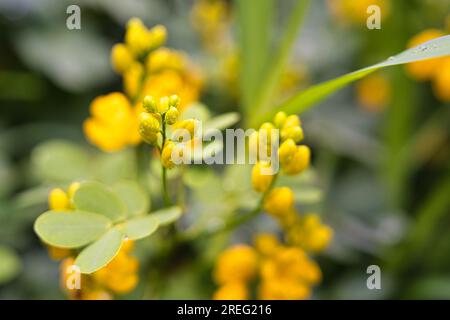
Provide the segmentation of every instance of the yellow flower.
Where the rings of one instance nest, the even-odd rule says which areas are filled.
[[[282,128],[287,118],[287,116],[285,112],[280,111],[280,112],[277,113],[274,118],[274,125],[278,128]]]
[[[149,54],[146,60],[146,66],[149,73],[156,73],[168,69],[172,69],[178,72],[183,72],[186,67],[188,63],[187,59],[184,54],[178,51],[163,47],[162,47]]]
[[[312,252],[316,253],[324,250],[329,244],[333,236],[333,232],[331,228],[321,223],[320,218],[317,214],[308,214],[303,217],[295,224],[290,226],[287,232],[287,238],[289,242],[297,246],[301,247],[308,252]]]
[[[144,141],[148,143],[153,144],[157,141],[158,134],[161,128],[160,117],[159,115],[152,113],[142,112],[139,117],[139,133]]]
[[[357,100],[367,111],[371,111],[376,112],[380,111],[389,103],[390,97],[390,85],[386,78],[380,75],[372,75],[359,81],[356,86],[357,94]]]
[[[283,171],[288,175],[295,175],[303,171],[309,167],[310,161],[310,148],[304,145],[299,145],[301,146],[297,146],[297,149],[293,156],[289,159],[291,160],[287,162],[283,165]]]
[[[96,289],[98,290],[87,291],[89,292],[84,292],[82,296],[82,300],[112,300],[112,296],[106,291],[104,290],[100,290]]]
[[[56,260],[60,260],[68,257],[72,254],[72,250],[70,249],[57,247],[49,245],[47,247],[47,251],[51,259]]]
[[[442,64],[436,72],[433,79],[433,89],[436,96],[439,99],[446,102],[450,102],[450,58],[446,58],[442,62]]]
[[[175,107],[170,107],[165,116],[165,122],[166,120],[167,124],[172,125],[176,123],[178,119],[179,115],[179,112],[177,108]]]
[[[286,187],[282,187],[278,188],[275,188],[270,191],[266,197],[264,203],[264,208],[267,212],[275,217],[281,217],[285,214],[291,209],[293,208],[294,204],[294,194],[290,188]]]
[[[49,208],[52,210],[60,210],[69,209],[70,207],[70,203],[69,198],[66,193],[66,192],[59,188],[54,188],[56,189],[52,189],[50,193],[48,198]]]
[[[124,90],[127,94],[129,96],[135,98],[139,92],[141,85],[142,79],[144,75],[144,70],[143,65],[137,62],[135,62],[131,64],[131,65],[126,71],[123,76],[124,84]]]
[[[280,146],[278,152],[279,160],[281,165],[283,166],[288,165],[292,162],[292,158],[294,157],[297,152],[297,146],[294,140],[292,139],[286,139]]]
[[[246,245],[236,245],[229,248],[225,251],[221,253],[217,260],[214,272],[214,278],[217,284],[223,284],[236,281],[245,282],[255,277],[258,263],[258,258],[254,249]]]
[[[168,169],[169,169],[173,168],[175,164],[174,163],[172,160],[172,153],[176,147],[175,143],[169,140],[167,140],[163,148],[161,156],[161,162],[164,167]]]
[[[134,60],[134,58],[132,54],[126,45],[125,45],[121,43],[114,45],[111,52],[111,61],[114,69],[117,73],[122,74],[133,64]]]
[[[301,282],[295,282],[288,279],[266,279],[268,280],[263,280],[259,287],[258,293],[259,299],[264,300],[301,300],[306,299],[310,296],[311,292],[310,287],[305,284]]]
[[[90,142],[104,151],[112,152],[117,151],[129,145],[134,145],[140,142],[138,130],[138,121],[135,108],[132,108],[126,97],[121,93],[116,92],[103,96],[99,96],[92,102],[90,107],[91,117],[84,121],[84,131],[87,138]]]
[[[127,28],[125,36],[125,43],[133,53],[137,56],[139,56],[147,52],[151,48],[152,44],[152,36],[148,29],[145,26],[139,18],[133,18],[128,21]]]
[[[270,169],[270,163],[266,162],[262,162],[260,161],[255,164],[252,170],[252,184],[255,191],[260,192],[265,192],[269,188],[272,183],[274,175],[273,174],[267,174]]]
[[[427,80],[431,79],[438,69],[442,62],[444,58],[439,58],[435,59],[429,59],[429,60],[410,63],[406,65],[406,69],[410,76],[416,80],[421,81]],[[433,29],[429,29],[422,32],[415,36],[409,41],[408,46],[409,48],[413,47],[418,46],[423,43],[431,40],[445,35],[441,30]]]
[[[244,283],[237,281],[231,281],[233,282],[228,282],[219,287],[214,294],[213,297],[214,300],[246,300],[249,298],[248,295],[248,291],[247,287]]]
[[[263,234],[258,234],[255,238],[254,242],[256,250],[263,255],[268,256],[270,256],[276,253],[280,246],[280,244],[277,239],[275,235],[266,233],[261,233]]]

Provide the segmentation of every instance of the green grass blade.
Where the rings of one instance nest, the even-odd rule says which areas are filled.
[[[273,63],[272,63],[261,89],[258,92],[256,102],[251,105],[249,111],[250,117],[254,112],[263,113],[267,112],[270,107],[272,99],[276,96],[276,90],[282,74],[285,69],[288,59],[288,58],[296,39],[310,3],[310,0],[303,0],[298,1],[292,12],[284,32],[282,36],[278,52],[274,56]]]
[[[342,88],[357,80],[362,78],[375,71],[386,67],[398,65],[434,58],[450,55],[450,36],[439,37],[418,46],[407,50],[382,62],[325,82],[311,87],[293,96],[280,106],[266,113],[258,112],[253,123],[255,125],[259,124],[265,120],[271,118],[277,111],[284,111],[288,113],[301,113],[312,107],[332,94]]]
[[[251,104],[254,96],[259,86],[264,73],[266,72],[265,67],[268,61],[270,45],[270,38],[272,27],[272,17],[274,10],[273,0],[236,0],[239,48],[240,62],[240,84],[242,103],[244,110],[248,108]]]

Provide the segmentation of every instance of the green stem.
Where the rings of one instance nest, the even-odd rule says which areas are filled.
[[[169,206],[171,205],[171,200],[168,192],[167,179],[167,170],[161,163],[162,173],[162,189],[164,206],[168,207]],[[162,138],[161,155],[165,144],[166,138],[166,131],[165,114],[163,114],[162,117]]]

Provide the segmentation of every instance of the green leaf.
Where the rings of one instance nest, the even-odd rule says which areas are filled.
[[[237,14],[238,34],[240,62],[240,84],[244,109],[250,108],[254,96],[259,87],[260,81],[265,72],[265,67],[268,61],[272,26],[272,17],[274,10],[274,5],[273,0],[238,0],[236,3]]]
[[[181,217],[182,212],[181,208],[177,206],[173,206],[165,209],[162,209],[150,214],[150,216],[155,217],[157,217],[160,225],[163,226],[172,223]]]
[[[52,140],[41,144],[33,150],[31,157],[32,172],[41,180],[63,182],[71,182],[74,180],[90,176],[89,175],[89,156],[85,149],[78,145],[73,143],[61,140]]]
[[[21,264],[19,259],[15,253],[10,249],[6,247],[0,246],[0,284],[6,283],[12,279],[17,275],[21,268]]]
[[[54,246],[66,248],[74,248],[81,247],[97,239],[111,227],[111,221],[103,216],[98,214],[80,211],[48,211],[39,216],[35,222],[34,229],[38,236],[46,243]]]
[[[116,256],[119,251],[122,244],[123,234],[118,230],[114,228],[103,235],[100,239],[93,243],[82,251],[78,256],[75,261],[75,265],[80,268],[81,273],[89,274],[94,272],[98,270],[106,265]]]
[[[124,181],[116,183],[113,187],[113,189],[125,205],[128,211],[129,215],[133,216],[141,214],[148,212],[150,205],[150,199],[142,189],[136,182],[130,181]]]
[[[340,77],[311,87],[293,96],[280,106],[266,113],[258,113],[254,115],[253,127],[254,126],[272,117],[279,111],[284,111],[289,114],[297,113],[301,113],[315,105],[329,96],[338,90],[363,77],[377,70],[387,67],[434,58],[446,56],[450,55],[450,36],[446,36],[437,38],[415,47],[409,49],[380,63],[359,70]]]
[[[157,230],[159,226],[159,217],[152,215],[147,215],[149,216],[135,218],[127,221],[117,226],[117,229],[120,230],[125,237],[131,240],[136,240],[144,238],[149,236]]]
[[[113,221],[119,221],[125,217],[126,208],[121,199],[104,185],[96,182],[86,182],[81,184],[77,191],[74,193],[73,202],[76,208],[80,210],[101,214],[107,217]]]
[[[205,122],[203,129],[204,134],[208,134],[208,130],[215,129],[220,130],[228,128],[238,122],[240,118],[239,114],[236,112],[229,112],[231,113],[226,113],[212,118]]]
[[[285,30],[282,35],[278,51],[274,54],[270,68],[267,75],[264,80],[262,87],[257,93],[256,100],[249,108],[249,114],[251,115],[256,112],[261,113],[267,112],[270,108],[272,100],[276,95],[276,90],[282,75],[285,70],[289,55],[293,47],[308,8],[309,8],[310,0],[299,0],[293,9],[286,26]]]

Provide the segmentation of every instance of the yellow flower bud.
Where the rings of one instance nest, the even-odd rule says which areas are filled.
[[[165,142],[165,144],[162,151],[161,158],[161,162],[164,168],[170,169],[174,167],[174,164],[172,160],[172,153],[175,147],[176,147],[175,143],[169,140]]]
[[[289,126],[281,131],[281,136],[282,140],[289,139],[293,139],[296,143],[300,142],[303,138],[304,136],[302,128],[299,126]]]
[[[158,112],[162,114],[168,111],[169,107],[169,97],[165,96],[165,97],[160,98],[157,108],[158,108]]]
[[[214,278],[217,284],[223,284],[236,281],[241,282],[245,282],[253,278],[256,274],[258,263],[258,258],[254,249],[246,245],[235,245],[225,251],[218,257],[214,271]]]
[[[178,95],[171,95],[169,99],[169,105],[172,107],[178,108],[176,107],[178,107],[180,103],[180,99]]]
[[[310,161],[310,151],[309,147],[302,145],[297,147],[297,150],[289,162],[285,163],[283,166],[283,170],[286,174],[290,175],[294,175],[299,173],[303,171],[308,168]]]
[[[287,116],[285,112],[283,112],[281,111],[277,113],[274,118],[274,123],[277,128],[281,128],[284,124],[287,118]]]
[[[291,209],[293,208],[294,204],[294,193],[290,188],[286,187],[282,187],[278,188],[275,188],[270,191],[266,198],[264,202],[264,209],[270,214],[276,217],[281,217],[285,214]]]
[[[170,107],[168,111],[167,110],[165,117],[165,121],[168,123],[166,124],[172,125],[176,122],[179,116],[179,112],[177,108],[175,107]]]
[[[147,52],[151,48],[152,44],[152,36],[148,29],[145,26],[139,18],[133,18],[128,21],[125,37],[125,42],[127,45],[135,55],[139,56]]]
[[[248,299],[248,291],[247,286],[243,283],[239,281],[235,281],[231,282],[228,282],[218,288],[214,294],[213,297],[214,300],[244,300]]]
[[[272,183],[274,175],[273,174],[269,174],[268,173],[263,171],[269,171],[270,169],[270,163],[266,162],[257,162],[254,166],[252,170],[252,184],[255,191],[260,192],[264,192],[269,188]]]
[[[157,108],[156,99],[152,96],[145,96],[143,100],[143,106],[145,110],[149,113],[155,113],[157,112]]]
[[[174,125],[174,129],[175,129],[173,133],[174,136],[179,138],[178,141],[181,142],[181,141],[186,142],[194,138],[196,126],[197,124],[197,120],[193,119],[186,119],[181,121],[177,121]],[[176,130],[185,130],[188,132],[181,132]],[[187,137],[183,136],[185,135],[190,135]],[[184,139],[184,138],[188,138],[189,139]]]
[[[159,119],[153,114],[152,114],[144,112],[140,114],[139,119],[139,132],[144,141],[148,143],[153,144],[157,141],[157,137],[160,130],[161,125]]]
[[[124,73],[132,64],[134,61],[133,55],[125,45],[121,43],[114,45],[111,52],[111,61],[115,71],[120,74]]]
[[[286,128],[296,126],[301,126],[301,122],[299,117],[296,115],[289,115],[286,119],[283,125],[283,129]]]
[[[154,49],[159,47],[163,45],[165,42],[167,38],[167,30],[164,26],[160,25],[157,25],[150,29],[151,41],[151,48]]]
[[[255,238],[254,242],[256,250],[262,254],[266,256],[269,256],[273,254],[277,251],[280,246],[280,242],[279,244],[277,237],[275,235],[266,233],[261,233],[263,234],[258,234]]]
[[[279,159],[279,160],[282,166],[290,163],[292,159],[297,151],[297,146],[293,139],[286,139],[280,146],[278,151]]]
[[[69,199],[67,195],[63,190],[59,188],[54,188],[56,189],[52,189],[50,193],[48,198],[49,208],[52,210],[62,210],[67,209],[71,206],[70,205]]]

